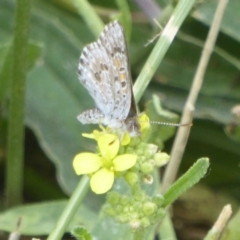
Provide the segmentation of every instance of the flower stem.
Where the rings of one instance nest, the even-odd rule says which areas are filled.
[[[57,240],[61,239],[69,224],[80,205],[85,196],[89,189],[89,179],[87,176],[83,176],[80,181],[73,194],[68,202],[68,204],[62,213],[57,223],[56,224],[54,229],[47,239],[48,240]]]
[[[18,0],[16,3],[16,11],[14,35],[12,50],[12,71],[10,87],[10,98],[9,113],[7,149],[6,178],[6,185],[5,189],[6,195],[6,202],[8,207],[22,203],[23,175],[23,168],[24,134],[24,106],[25,86],[27,66],[28,39],[30,16],[30,0]]]
[[[178,30],[189,13],[195,1],[196,0],[180,0],[175,8],[172,16],[165,27],[161,34],[161,36],[152,51],[136,81],[133,90],[136,102],[140,102],[139,101],[151,80],[164,56],[171,44]]]
[[[85,0],[72,0],[73,5],[74,5],[78,12],[89,27],[91,31],[94,35],[97,39],[104,27],[104,24],[101,19],[97,14],[96,12],[89,2]]]

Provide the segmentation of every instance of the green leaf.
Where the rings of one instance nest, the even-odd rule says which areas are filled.
[[[90,234],[84,226],[76,226],[78,227],[74,227],[71,232],[72,235],[78,240],[92,240],[92,238]]]
[[[201,158],[182,176],[165,192],[164,197],[165,198],[163,206],[166,207],[170,204],[174,202],[178,197],[190,188],[204,177],[206,173],[209,166],[209,160],[206,158]]]
[[[9,210],[0,214],[0,229],[6,231],[11,232],[16,229],[16,224],[19,218],[21,218],[21,224],[19,230],[20,233],[26,235],[45,235],[49,234],[55,225],[61,213],[65,207],[68,201],[63,200],[61,201],[55,201],[36,204],[32,204],[24,206],[16,207]],[[68,227],[69,232],[73,227],[77,225],[81,222],[84,222],[84,224],[90,231],[96,223],[97,217],[96,213],[95,213],[85,206],[83,204],[76,213],[74,218],[71,223]]]
[[[221,25],[221,31],[227,35],[233,38],[239,42],[240,40],[240,34],[238,30],[240,28],[238,28],[240,21],[238,17],[236,17],[239,13],[238,9],[240,8],[240,2],[237,0],[231,0],[229,2],[225,12],[224,15],[223,21]],[[217,0],[213,0],[211,1],[206,1],[193,15],[196,19],[205,24],[210,25],[212,21],[213,15],[215,11],[218,2]]]

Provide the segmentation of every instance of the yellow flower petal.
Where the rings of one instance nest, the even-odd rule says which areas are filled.
[[[82,136],[87,138],[94,139],[94,134],[92,133],[88,134],[90,133],[82,133]]]
[[[124,171],[134,166],[137,160],[137,156],[133,154],[125,154],[118,156],[113,160],[114,170],[117,171]]]
[[[102,131],[95,130],[93,131],[94,139],[97,141],[100,136],[102,135]]]
[[[125,146],[129,144],[131,140],[131,138],[128,132],[125,132],[122,139],[121,144],[123,146]]]
[[[101,194],[105,193],[110,190],[114,182],[114,172],[107,170],[109,169],[103,168],[98,171],[91,177],[90,184],[92,191],[96,193],[97,194]]]
[[[98,142],[99,149],[103,157],[108,159],[112,159],[117,155],[119,148],[120,145],[119,140],[117,136],[113,134],[104,134],[99,137]]]
[[[93,132],[89,134],[90,133],[83,133],[82,136],[87,138],[94,139],[97,141],[97,140],[102,133],[103,132],[97,131],[99,130],[94,130]]]
[[[91,153],[79,153],[81,154],[76,155],[73,161],[73,167],[77,175],[83,174],[87,174],[92,173],[98,170],[102,165],[101,159],[98,155]]]
[[[148,116],[144,113],[142,114],[138,117],[138,119],[140,126],[140,130],[141,132],[145,129],[150,127],[150,122]]]

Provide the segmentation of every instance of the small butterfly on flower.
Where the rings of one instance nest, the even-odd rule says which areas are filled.
[[[122,132],[128,132],[132,138],[140,135],[140,126],[137,117],[136,105],[133,94],[131,76],[129,64],[128,54],[125,35],[122,27],[118,21],[116,20],[106,26],[97,41],[85,46],[81,54],[78,68],[79,80],[88,91],[94,100],[97,108],[87,110],[78,116],[78,120],[83,124],[103,124],[113,129],[119,130]]]

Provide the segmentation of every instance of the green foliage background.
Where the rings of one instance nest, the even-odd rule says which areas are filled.
[[[34,133],[43,151],[55,166],[57,180],[64,193],[71,194],[79,180],[72,169],[72,160],[74,155],[82,151],[95,150],[92,142],[82,138],[81,132],[91,132],[92,126],[83,126],[76,120],[76,116],[83,111],[94,106],[93,102],[86,91],[80,84],[77,78],[77,70],[78,60],[83,47],[88,43],[95,40],[93,36],[81,18],[72,8],[59,1],[33,0],[30,37],[31,43],[36,48],[30,48],[30,56],[37,48],[39,53],[32,61],[32,66],[29,71],[27,81],[26,104],[26,124]],[[238,0],[231,0],[226,11],[217,44],[218,48],[212,56],[196,108],[194,120],[181,171],[185,171],[197,158],[205,156],[210,158],[211,170],[203,182],[207,184],[214,189],[224,191],[239,200],[240,196],[239,188],[240,184],[239,164],[240,154],[240,139],[234,136],[227,136],[224,131],[225,126],[232,123],[234,119],[231,113],[231,108],[240,103],[240,82],[239,78],[240,62],[240,19],[239,14],[240,4]],[[199,45],[203,44],[216,7],[216,1],[212,0],[202,4],[185,22],[180,34],[174,41],[141,101],[140,106],[143,111],[145,103],[151,100],[153,94],[158,95],[164,107],[180,114],[185,103],[202,49]],[[137,76],[152,49],[152,44],[144,48],[145,43],[156,34],[146,19],[142,14],[141,22],[133,17],[132,35],[129,45],[129,50],[133,80]],[[7,51],[6,50],[12,39],[15,2],[6,0],[0,0],[0,67],[2,68]],[[86,208],[91,219],[95,219],[103,198],[96,197],[90,194],[87,198]],[[43,228],[39,228],[40,224],[35,225],[36,228],[23,224],[23,233],[28,234],[47,234],[51,228],[51,224],[46,224]],[[11,214],[7,213],[0,215],[0,229],[8,230],[14,229],[14,223],[6,221]],[[94,1],[100,6],[109,10],[117,8],[112,1]],[[131,1],[131,12],[139,12],[137,6]],[[170,139],[166,144],[165,151],[170,151],[172,140]],[[95,221],[90,221],[88,227],[96,230]],[[183,35],[194,37],[189,43]],[[41,175],[41,168],[33,176]],[[60,206],[53,209],[61,210],[64,204]],[[53,221],[58,217],[52,217],[49,221]],[[8,76],[2,75],[1,81]],[[31,161],[39,161],[39,159],[31,159]],[[83,221],[80,217],[76,222]],[[44,208],[49,208],[48,202]],[[42,185],[42,192],[46,186]],[[40,214],[45,210],[39,210]]]

